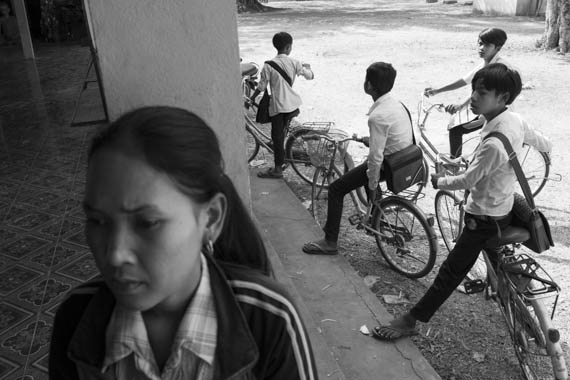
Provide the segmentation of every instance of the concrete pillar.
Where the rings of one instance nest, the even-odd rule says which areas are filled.
[[[245,136],[242,99],[240,94],[240,80],[236,6],[234,0],[171,0],[167,1],[145,0],[127,0],[115,1],[85,0],[85,6],[89,21],[89,27],[99,59],[102,81],[110,119],[114,120],[124,112],[138,106],[149,105],[169,105],[182,107],[191,110],[207,121],[216,131],[221,142],[227,171],[244,199],[249,203],[249,180],[244,146]]]
[[[29,26],[26,9],[25,2],[24,0],[14,0],[13,2],[14,10],[18,23],[19,32],[23,51],[24,58],[29,59],[34,59],[35,57],[31,38]]]

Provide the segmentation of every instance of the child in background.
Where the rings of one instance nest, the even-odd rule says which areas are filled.
[[[312,80],[314,75],[309,64],[301,62],[288,56],[292,50],[293,38],[289,33],[279,32],[273,36],[273,44],[277,51],[277,55],[271,61],[283,70],[291,81],[291,86],[278,71],[269,64],[265,63],[261,72],[259,84],[250,99],[252,102],[269,84],[272,96],[269,106],[269,114],[271,121],[271,137],[273,142],[274,158],[274,167],[258,173],[260,178],[283,178],[283,166],[285,162],[285,150],[284,146],[285,130],[293,118],[299,114],[299,108],[302,103],[301,97],[292,88],[296,76],[302,76],[308,80]]]
[[[16,18],[15,16],[11,15],[11,9],[9,4],[5,2],[0,2],[0,45],[15,45],[19,43],[19,31]]]
[[[483,61],[463,77],[451,83],[436,89],[427,87],[424,91],[425,96],[429,97],[443,92],[452,91],[470,85],[476,72],[480,69],[492,63],[502,63],[509,67],[513,67],[498,54],[507,40],[507,34],[502,29],[496,28],[487,28],[480,32],[478,39],[478,53]],[[481,129],[485,120],[480,119],[470,120],[472,118],[467,107],[470,101],[470,95],[461,103],[446,106],[446,111],[454,115],[451,119],[448,127],[449,131],[450,153],[452,157],[457,157],[461,156],[462,150],[462,136]],[[468,121],[459,125],[458,120],[463,120]]]

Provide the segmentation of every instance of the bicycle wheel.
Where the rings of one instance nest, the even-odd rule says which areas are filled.
[[[312,183],[314,175],[315,175],[316,167],[312,165],[308,154],[306,142],[301,137],[315,132],[308,129],[297,129],[287,138],[285,146],[285,152],[286,158],[295,172],[298,174],[301,179],[310,184]]]
[[[460,208],[461,201],[452,193],[446,190],[440,190],[436,193],[435,200],[435,210],[436,218],[441,235],[448,251],[452,250],[460,233],[461,207]]]
[[[260,143],[259,142],[256,138],[254,134],[246,125],[246,152],[248,160],[248,163],[252,161],[257,155],[259,151],[260,147]]]
[[[420,209],[414,204],[396,196],[390,196],[379,201],[373,213],[371,226],[380,234],[376,234],[376,242],[383,257],[394,270],[410,278],[417,278],[422,277],[429,273],[434,266],[437,252],[436,238],[435,233]]]
[[[462,203],[454,193],[446,190],[440,190],[436,193],[435,200],[435,212],[438,225],[443,241],[449,252],[453,249],[463,227],[463,212],[461,211]],[[473,280],[478,279],[485,280],[487,271],[487,267],[482,254],[479,254],[477,260],[472,268],[466,276],[467,280]]]
[[[545,185],[549,175],[550,165],[550,159],[547,153],[541,152],[528,145],[524,145],[522,152],[518,157],[521,167],[526,177],[533,196],[534,198],[538,195]],[[517,192],[522,193],[517,180]]]
[[[312,184],[316,168],[311,162],[309,156],[307,143],[301,137],[305,135],[323,133],[310,129],[297,129],[286,139],[285,150],[286,158],[295,172],[298,174],[301,179],[310,184]],[[343,171],[339,171],[341,174],[354,167],[352,159],[348,153],[345,153],[343,158],[344,164]],[[331,183],[339,176],[337,170],[332,173]],[[335,165],[342,167],[340,160],[336,160]],[[322,185],[328,188],[328,182]]]
[[[333,173],[331,173],[325,168],[321,167],[316,169],[312,180],[311,193],[311,199],[310,210],[311,214],[317,223],[322,227],[325,225],[327,216],[328,198],[328,189],[331,182],[341,175],[340,170],[333,166]]]

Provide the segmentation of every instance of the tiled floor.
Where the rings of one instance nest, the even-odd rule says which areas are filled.
[[[36,60],[23,60],[17,50],[0,48],[0,380],[25,379],[47,379],[47,357],[54,310],[70,288],[96,275],[96,269],[83,237],[83,220],[81,205],[85,167],[85,150],[95,126],[70,127],[73,111],[90,59],[88,48],[75,45],[36,45]],[[80,117],[96,109],[100,112],[94,119],[101,118],[101,109],[97,90],[89,88],[82,98]]]

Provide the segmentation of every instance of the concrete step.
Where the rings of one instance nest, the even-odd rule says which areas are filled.
[[[440,380],[440,378],[410,339],[402,339],[396,342],[382,342],[360,333],[360,326],[365,325],[370,329],[377,324],[389,321],[391,316],[342,255],[334,256],[315,256],[304,254],[301,250],[303,243],[321,238],[322,231],[283,180],[257,178],[253,169],[250,173],[251,194],[253,213],[268,247],[269,254],[278,280],[288,287],[300,310],[309,333],[321,379],[369,380],[374,379],[398,380],[411,379]]]

